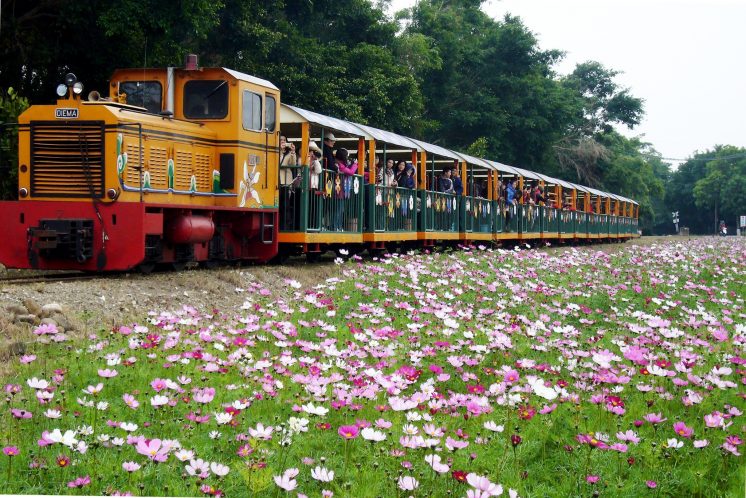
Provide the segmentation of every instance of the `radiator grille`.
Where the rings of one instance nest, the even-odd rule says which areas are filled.
[[[102,198],[104,193],[105,158],[104,121],[66,121],[64,122],[34,122],[30,123],[31,139],[31,196]]]

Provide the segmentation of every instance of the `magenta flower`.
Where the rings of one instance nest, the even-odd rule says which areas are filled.
[[[594,484],[599,480],[600,476],[596,475],[589,475],[586,477],[586,481],[589,483]]]
[[[654,489],[658,486],[657,485],[656,481],[655,481],[650,480],[646,481],[646,484],[649,488]]]
[[[355,425],[346,425],[344,426],[340,426],[338,430],[338,434],[344,439],[348,440],[353,439],[357,437],[359,433],[359,428]]]
[[[8,446],[3,448],[3,453],[7,456],[12,457],[17,455],[20,453],[18,448],[15,446]]]
[[[679,435],[686,438],[690,438],[693,434],[693,430],[686,426],[684,422],[677,422],[673,424],[674,431]]]

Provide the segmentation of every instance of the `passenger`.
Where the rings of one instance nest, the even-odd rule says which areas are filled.
[[[288,143],[285,136],[280,136],[280,185],[285,186],[291,185],[293,181],[295,172],[293,168],[298,165],[298,159],[295,150],[295,145],[291,142]]]
[[[398,187],[404,187],[406,180],[406,165],[405,161],[401,160],[397,162],[395,173],[395,181]]]
[[[406,175],[404,185],[399,185],[409,189],[414,189],[416,185],[415,178],[415,168],[411,164],[407,164]]]
[[[397,186],[395,175],[393,167],[394,167],[393,159],[388,159],[386,163],[386,169],[383,174],[382,179],[382,186],[387,187]]]
[[[516,195],[516,178],[513,178],[508,181],[506,189],[506,207],[506,231],[510,231],[510,227],[509,225],[517,202]]]
[[[335,183],[335,191],[336,205],[334,221],[334,229],[337,231],[343,231],[343,219],[346,203],[346,199],[349,199],[352,186],[352,176],[357,173],[356,165],[348,164],[348,151],[343,148],[338,148],[335,154],[336,166],[338,173]]]
[[[453,182],[451,179],[452,167],[445,167],[443,171],[438,180],[438,191],[443,193],[454,194]]]
[[[336,162],[334,152],[334,147],[336,140],[336,138],[333,133],[330,132],[325,135],[324,139],[323,150],[323,156],[322,167],[327,170],[331,171],[336,172],[337,170]]]
[[[382,182],[383,175],[384,171],[383,170],[383,166],[381,162],[381,159],[379,155],[376,155],[374,164],[375,166],[375,184],[380,185]]]
[[[322,172],[321,159],[322,155],[322,151],[314,141],[310,141],[309,146],[308,162],[309,168],[309,183],[311,191],[315,191],[319,189],[319,179]]]
[[[530,189],[529,185],[528,184],[524,186],[522,196],[522,204],[532,204]]]
[[[452,179],[454,193],[458,196],[461,196],[463,193],[463,186],[462,181],[459,175],[459,168],[452,168],[452,175],[451,179]]]

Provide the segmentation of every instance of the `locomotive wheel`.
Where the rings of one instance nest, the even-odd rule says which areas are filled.
[[[155,264],[153,263],[145,263],[141,264],[137,267],[140,273],[147,275],[151,273],[152,273],[155,268]]]

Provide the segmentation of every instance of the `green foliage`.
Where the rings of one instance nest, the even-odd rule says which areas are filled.
[[[4,200],[17,198],[18,152],[17,141],[18,133],[15,124],[19,115],[28,107],[28,100],[15,92],[13,87],[4,92],[0,91],[0,199]]]
[[[706,218],[710,218],[709,224],[705,223],[713,232],[717,227],[719,220],[729,219],[732,227],[736,217],[743,212],[746,204],[746,149],[729,146],[716,146],[711,160],[706,163],[704,176],[696,181],[693,189],[694,199],[696,206],[707,213]]]

